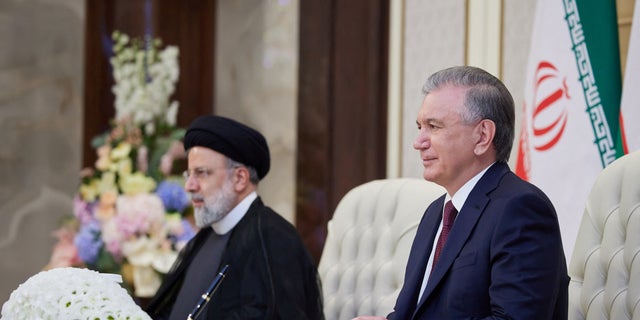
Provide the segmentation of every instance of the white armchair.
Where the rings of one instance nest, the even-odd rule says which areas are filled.
[[[636,151],[617,160],[605,168],[596,180],[586,204],[569,269],[571,280],[569,287],[569,320],[596,319],[611,319],[615,320],[640,319],[640,151]]]
[[[421,218],[428,205],[434,200],[446,192],[442,187],[421,179],[401,178],[372,181],[359,186],[348,192],[339,203],[331,220],[328,225],[328,233],[319,267],[324,294],[324,312],[327,320],[350,319],[358,315],[378,315],[385,316],[392,310],[404,279],[404,272],[411,245]]]

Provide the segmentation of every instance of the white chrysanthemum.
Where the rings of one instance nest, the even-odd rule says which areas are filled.
[[[139,319],[151,319],[133,300],[129,294],[109,275],[101,274],[92,270],[76,268],[58,268],[37,273],[18,287],[11,295],[9,300],[3,305],[0,319],[6,320],[35,319],[90,319],[95,320],[118,319],[126,319],[130,320]]]

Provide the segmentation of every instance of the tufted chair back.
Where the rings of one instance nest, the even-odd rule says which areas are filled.
[[[569,320],[588,319],[605,319],[620,320],[631,319],[640,320],[640,150],[616,160],[605,168],[598,177],[589,196],[578,234],[569,269],[571,280],[569,287]]]
[[[325,315],[327,320],[351,319],[358,315],[375,315],[386,316],[394,307],[395,301],[403,283],[405,269],[411,245],[421,218],[427,207],[432,201],[446,192],[442,187],[422,179],[401,178],[372,181],[354,188],[345,195],[338,205],[328,226],[328,233],[319,266],[319,271],[323,286]]]

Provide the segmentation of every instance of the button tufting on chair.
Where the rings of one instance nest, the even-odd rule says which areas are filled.
[[[446,192],[443,188],[435,184],[421,179],[399,178],[372,181],[354,188],[345,195],[338,205],[328,226],[328,233],[319,267],[323,290],[325,315],[327,320],[351,319],[358,315],[376,315],[385,316],[392,311],[395,301],[403,283],[405,269],[411,245],[421,218],[428,205]]]
[[[615,320],[640,319],[640,150],[616,160],[605,168],[598,177],[588,198],[578,234],[569,269],[571,280],[569,288],[569,320],[586,319],[610,319]]]

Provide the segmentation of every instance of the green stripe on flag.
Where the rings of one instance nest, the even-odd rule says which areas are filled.
[[[594,144],[598,147],[602,166],[604,167],[623,154],[619,132],[619,120],[621,89],[621,68],[620,63],[616,8],[614,0],[563,0],[565,11],[565,17],[572,42],[572,49],[574,53],[583,90],[586,104],[586,110],[591,120],[594,136]]]

